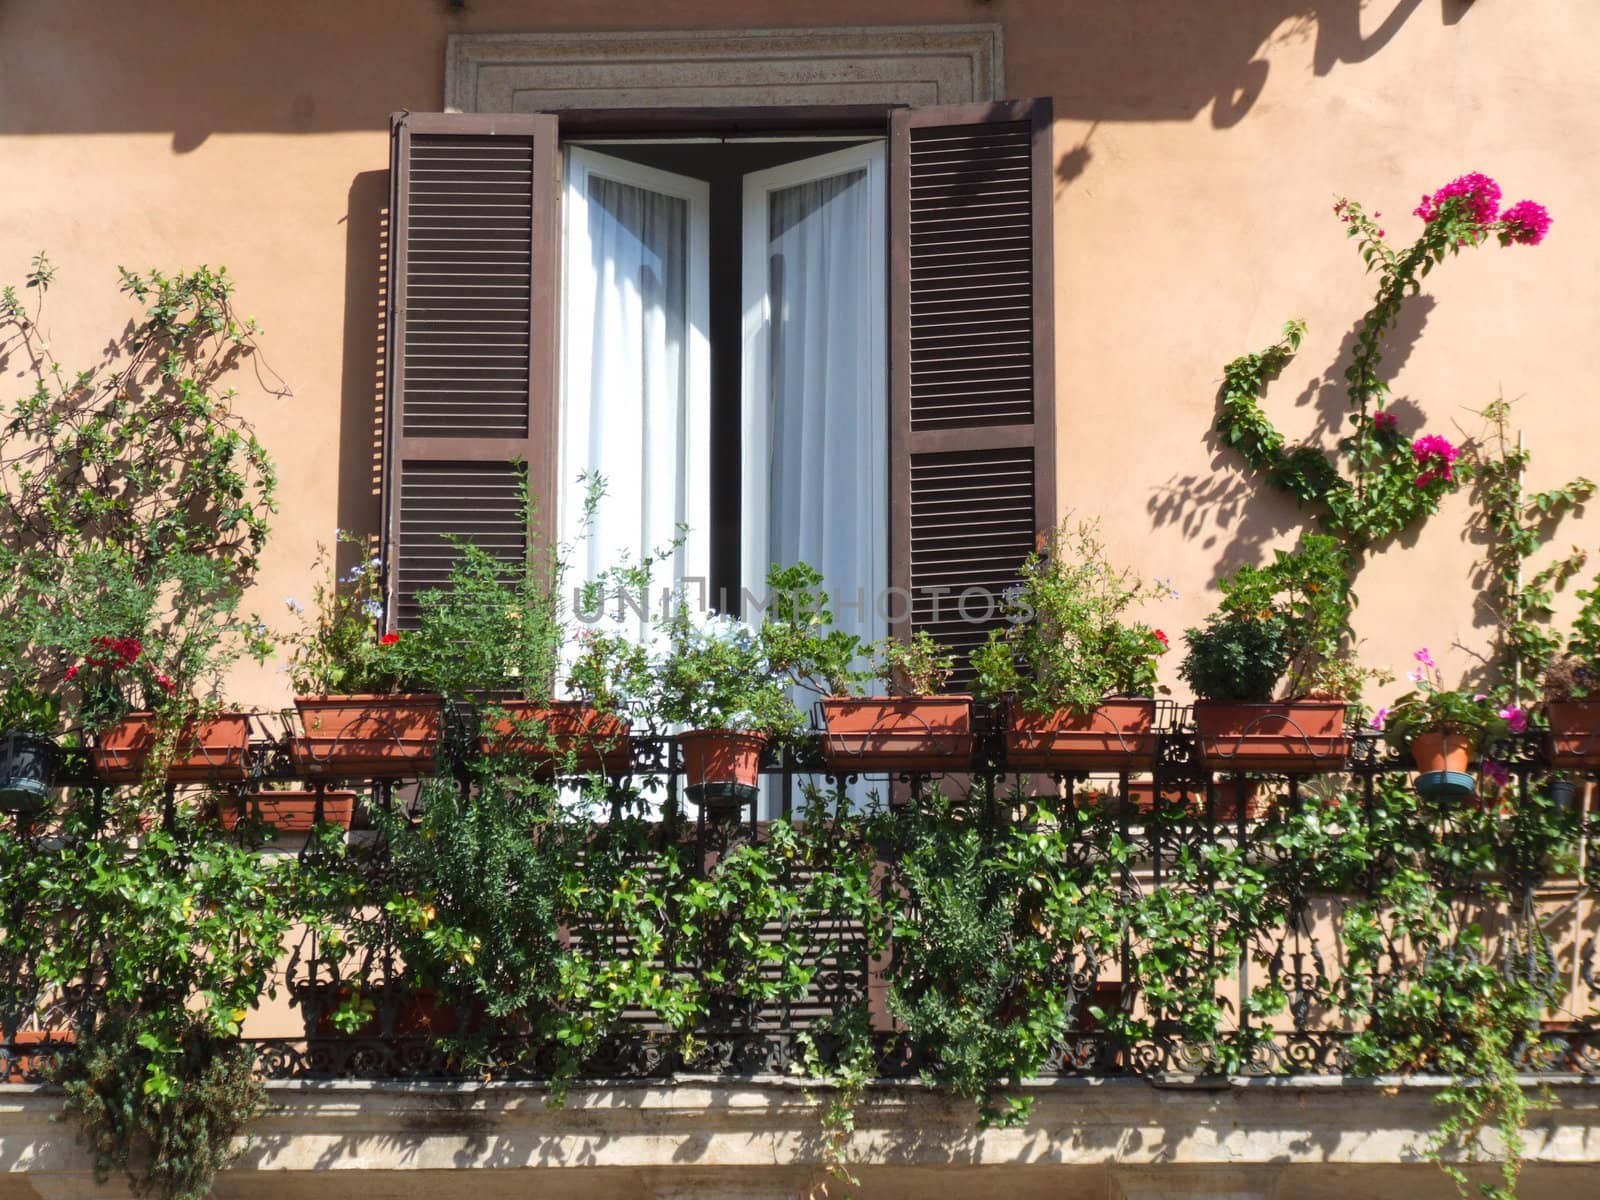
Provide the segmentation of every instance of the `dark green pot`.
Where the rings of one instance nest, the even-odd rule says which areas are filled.
[[[0,737],[0,811],[15,813],[34,813],[43,808],[52,783],[58,747],[51,740],[24,732],[10,731]]]

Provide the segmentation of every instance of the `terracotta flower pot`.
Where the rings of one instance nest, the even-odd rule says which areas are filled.
[[[1341,768],[1349,755],[1350,739],[1344,736],[1345,702],[1341,700],[1307,700],[1272,703],[1201,701],[1193,706],[1202,766],[1212,771],[1255,771],[1282,774],[1323,772]]]
[[[168,782],[218,782],[243,780],[246,776],[249,735],[248,716],[232,712],[191,724],[180,732],[167,773]],[[139,782],[156,739],[152,713],[132,713],[101,736],[97,745],[91,749],[91,760],[97,777],[105,783],[118,784]]]
[[[1550,726],[1549,755],[1551,765],[1556,767],[1585,768],[1600,766],[1600,701],[1591,700],[1548,702],[1546,711]]]
[[[1120,771],[1153,765],[1158,742],[1154,728],[1156,704],[1153,699],[1107,699],[1090,712],[1080,714],[1065,710],[1036,717],[1015,704],[1009,706],[1005,738],[1006,760],[1010,767],[1046,770]]]
[[[492,755],[514,755],[534,773],[561,773],[620,775],[630,773],[632,762],[629,722],[613,714],[605,713],[582,701],[557,701],[544,706],[523,700],[503,704],[506,715],[496,719],[480,742],[481,752]]]
[[[393,778],[434,773],[443,723],[443,700],[438,695],[362,695],[303,696],[295,699],[304,733],[290,740],[291,759],[297,771],[306,776],[324,778]]]
[[[1460,799],[1475,795],[1478,782],[1467,772],[1473,747],[1473,740],[1461,734],[1430,732],[1417,735],[1411,743],[1411,752],[1418,773],[1413,784],[1419,794],[1433,800]]]
[[[1422,773],[1443,772],[1465,773],[1470,763],[1472,740],[1464,735],[1431,732],[1418,735],[1412,741],[1411,752],[1418,771]]]
[[[944,771],[965,769],[975,752],[970,696],[963,695],[887,697],[827,697],[818,702],[826,732],[822,744],[823,761],[833,770]]]
[[[698,730],[678,734],[687,794],[697,802],[731,801],[742,804],[754,798],[759,786],[761,755],[769,740],[766,735],[732,730]]]
[[[279,833],[308,832],[316,825],[318,798],[315,792],[307,790],[248,791],[244,797],[243,815],[237,802],[230,800],[219,805],[218,815],[222,828],[232,832],[245,816],[256,817],[273,826]],[[324,823],[348,829],[352,822],[356,795],[355,791],[327,790],[321,797],[321,812]]]

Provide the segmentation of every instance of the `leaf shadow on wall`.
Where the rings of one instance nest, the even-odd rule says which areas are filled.
[[[1211,455],[1208,472],[1176,476],[1157,488],[1146,504],[1153,530],[1176,526],[1186,541],[1197,541],[1203,549],[1216,551],[1214,578],[1219,578],[1244,565],[1264,562],[1274,541],[1302,529],[1314,529],[1314,515],[1274,489],[1247,467],[1238,453],[1222,442],[1213,420],[1205,432],[1204,445]],[[1352,362],[1360,328],[1359,320],[1344,336],[1338,354],[1319,375],[1304,386],[1294,400],[1295,407],[1314,407],[1316,423],[1302,440],[1327,448],[1347,431],[1349,408],[1345,371]],[[1437,301],[1424,295],[1411,298],[1402,308],[1384,346],[1380,375],[1390,381],[1409,360]],[[1426,417],[1418,405],[1405,396],[1392,396],[1386,406],[1399,420],[1402,428],[1421,430]],[[1273,389],[1269,387],[1262,405],[1270,418],[1274,412]],[[1413,545],[1418,531],[1414,530],[1400,538],[1401,545]],[[1218,387],[1216,412],[1220,412],[1224,392]]]
[[[1262,0],[1224,5],[1194,5],[1191,0],[1166,0],[1157,4],[1124,5],[1109,13],[1101,6],[1076,5],[1061,18],[1060,31],[1072,48],[1070,83],[1059,86],[1054,101],[1058,117],[1117,121],[1190,120],[1208,108],[1213,128],[1232,128],[1250,112],[1267,88],[1272,65],[1262,51],[1271,44],[1313,39],[1313,72],[1320,79],[1340,65],[1365,63],[1384,49],[1422,6],[1422,0]],[[1440,0],[1440,23],[1454,26],[1471,5],[1471,0]],[[1063,181],[1077,173],[1064,170]]]

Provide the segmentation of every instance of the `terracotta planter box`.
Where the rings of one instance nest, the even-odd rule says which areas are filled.
[[[871,697],[827,697],[818,702],[825,730],[822,747],[823,760],[832,769],[850,771],[948,771],[965,769],[970,763],[975,749],[970,695]]]
[[[1041,716],[1030,715],[1014,704],[1009,708],[1005,738],[1006,761],[1009,767],[1057,771],[1124,771],[1153,765],[1157,750],[1157,736],[1154,730],[1156,704],[1153,699],[1109,699],[1088,713],[1079,714],[1064,710]]]
[[[304,732],[290,740],[290,753],[296,771],[312,778],[394,778],[434,773],[443,725],[443,700],[437,695],[388,695],[306,696],[295,700]]]
[[[280,790],[276,791],[252,791],[245,794],[243,816],[237,802],[231,800],[219,805],[218,816],[222,827],[231,833],[246,815],[257,817],[271,825],[280,833],[307,832],[315,827],[318,797],[314,792],[305,790]],[[352,822],[356,795],[355,791],[327,790],[321,796],[323,823],[348,829]]]
[[[759,785],[761,755],[769,739],[764,735],[731,730],[698,730],[678,734],[686,789],[691,798],[700,801],[722,799],[744,802],[754,797]]]
[[[624,775],[632,770],[630,723],[613,714],[608,714],[580,701],[558,701],[545,706],[518,700],[501,705],[507,714],[496,719],[480,742],[481,752],[492,755],[514,755],[536,773],[550,774],[557,773]]]
[[[1252,771],[1281,774],[1324,772],[1342,768],[1349,755],[1350,741],[1344,734],[1346,707],[1342,700],[1310,700],[1267,704],[1202,701],[1195,703],[1194,714],[1202,766],[1211,771]]]
[[[1549,743],[1549,757],[1552,767],[1585,768],[1600,767],[1600,700],[1548,702],[1546,711],[1550,726]]]
[[[50,1064],[64,1047],[75,1045],[76,1039],[75,1031],[69,1029],[48,1031],[32,1030],[17,1030],[12,1043],[15,1052],[5,1066],[4,1074],[0,1074],[0,1083],[20,1084],[30,1082],[28,1076]],[[28,1053],[29,1048],[42,1047],[39,1053]]]
[[[455,1009],[444,1003],[433,989],[422,989],[400,1000],[393,1018],[392,1036],[399,1037],[424,1035],[447,1036],[458,1032],[460,1022]],[[313,991],[308,989],[301,996],[313,996],[319,1008],[314,1017],[307,1010],[306,1021],[308,1036],[328,1038],[347,1037],[375,1037],[381,1034],[382,1013],[374,1011],[359,1027],[349,1034],[341,1032],[332,1022],[332,1014],[352,997],[352,988],[323,985]],[[468,1016],[474,1028],[480,1023],[482,1014],[475,1013]],[[373,998],[373,1005],[380,1008],[386,1001],[381,996]]]
[[[1214,783],[1213,819],[1219,823],[1236,822],[1242,809],[1246,818],[1252,820],[1262,819],[1272,811],[1275,800],[1270,794],[1265,794],[1257,783],[1248,779],[1232,778]],[[1206,810],[1206,798],[1203,790],[1170,788],[1163,791],[1161,800],[1168,805],[1181,805],[1190,815],[1203,816]],[[1131,811],[1144,816],[1155,809],[1155,784],[1149,780],[1129,781],[1126,794]],[[1096,809],[1115,805],[1119,801],[1117,795],[1096,789],[1080,789],[1074,793],[1075,801],[1083,809]]]
[[[242,781],[246,776],[249,741],[248,716],[236,713],[222,715],[187,726],[179,735],[167,774],[169,783]],[[96,776],[105,783],[120,784],[140,782],[155,739],[152,713],[132,713],[102,735],[90,754]]]

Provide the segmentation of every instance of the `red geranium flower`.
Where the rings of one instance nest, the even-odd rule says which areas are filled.
[[[382,636],[379,640],[379,644],[385,646],[390,646],[396,644],[400,639],[400,634],[397,632],[390,632]]]
[[[1152,630],[1154,636],[1159,642],[1164,650],[1170,647],[1169,637],[1160,629]]]

